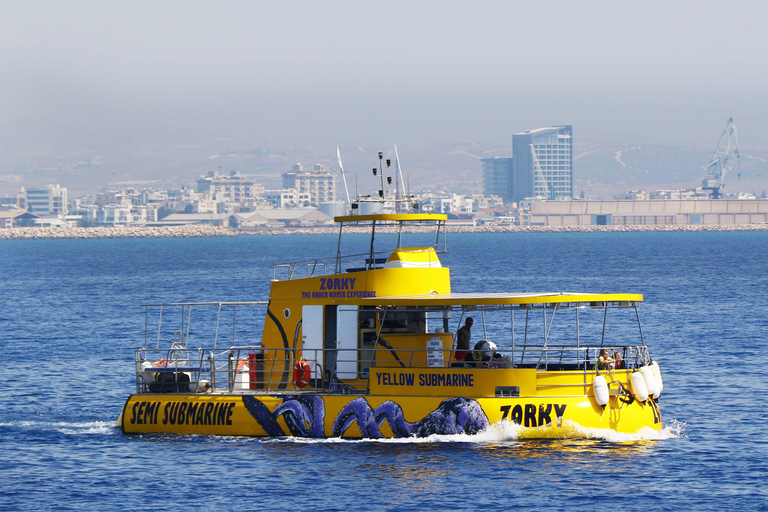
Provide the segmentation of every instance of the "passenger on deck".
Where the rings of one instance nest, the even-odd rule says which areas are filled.
[[[471,334],[470,330],[473,324],[473,317],[467,317],[464,326],[459,329],[457,333],[457,344],[455,354],[455,361],[458,363],[462,363],[470,352],[470,344]]]
[[[613,355],[613,357],[615,361],[614,365],[615,369],[625,369],[625,363],[621,354],[619,351],[615,351]]]
[[[492,367],[493,362],[496,352],[497,346],[493,342],[486,340],[481,340],[474,346],[474,351],[467,354],[465,360],[465,366],[474,367]],[[493,367],[498,369],[498,365],[493,366]]]
[[[613,370],[615,366],[615,360],[611,357],[608,349],[602,349],[599,356],[598,360],[597,369],[600,370]]]

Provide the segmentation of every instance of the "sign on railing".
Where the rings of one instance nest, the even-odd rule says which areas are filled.
[[[443,350],[443,346],[441,338],[437,336],[432,336],[427,342],[427,357],[428,367],[444,367]]]

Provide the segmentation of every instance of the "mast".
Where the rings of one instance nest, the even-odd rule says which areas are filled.
[[[348,206],[348,211],[351,211],[351,202],[348,189],[346,178],[343,167],[342,160],[340,153],[340,147],[341,146],[337,145],[337,155],[338,161],[344,184],[345,190]]]
[[[403,179],[402,171],[399,159],[399,155],[395,144],[394,147],[396,158],[397,167],[399,179],[399,183],[402,189],[402,197],[404,198],[407,196],[405,187],[405,183]],[[407,204],[406,209],[408,212],[410,209],[410,203],[405,203]]]

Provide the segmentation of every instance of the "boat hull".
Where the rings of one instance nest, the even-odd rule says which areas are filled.
[[[544,397],[497,397],[475,398],[427,396],[363,396],[331,394],[295,393],[291,394],[143,394],[130,396],[125,405],[119,425],[126,434],[156,433],[243,436],[288,436],[311,437],[376,438],[424,437],[434,435],[478,434],[497,424],[505,422],[518,425],[514,436],[521,438],[590,438],[590,429],[603,429],[632,434],[647,428],[660,431],[662,423],[658,406],[654,401],[625,403],[613,395],[604,409],[590,396]]]

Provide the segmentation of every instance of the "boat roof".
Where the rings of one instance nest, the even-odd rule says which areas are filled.
[[[441,293],[414,295],[390,296],[371,298],[362,298],[350,301],[349,303],[363,305],[418,306],[462,306],[513,305],[532,304],[612,302],[643,302],[643,294],[621,293],[602,294],[553,292],[554,293]],[[348,301],[339,299],[339,303]]]
[[[422,213],[414,214],[410,214],[376,214],[340,216],[334,217],[334,222],[341,223],[375,221],[391,221],[395,222],[406,221],[447,221],[447,214],[432,214]]]

